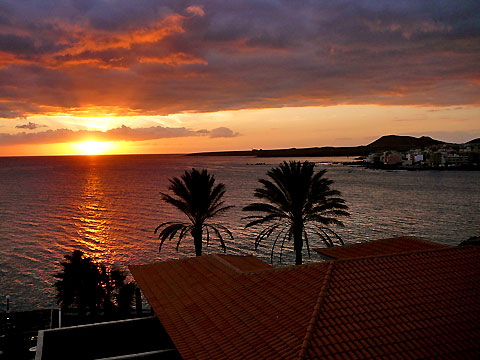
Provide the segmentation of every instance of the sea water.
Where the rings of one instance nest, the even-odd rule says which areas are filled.
[[[256,229],[244,229],[247,214],[241,209],[254,200],[252,191],[259,186],[258,179],[266,176],[266,171],[285,160],[278,158],[224,157],[198,157],[175,155],[127,155],[123,156],[0,157],[0,309],[5,309],[5,295],[10,294],[12,309],[17,310],[51,307],[55,305],[54,274],[60,271],[59,262],[75,249],[81,250],[96,261],[126,269],[128,264],[138,264],[194,255],[193,243],[186,237],[176,252],[176,241],[164,245],[161,252],[157,251],[159,242],[153,231],[161,222],[184,219],[181,214],[169,205],[162,202],[160,192],[168,192],[169,178],[181,175],[187,168],[207,169],[215,175],[217,181],[226,184],[226,204],[236,206],[217,220],[233,232],[234,240],[227,240],[227,254],[254,254],[266,261],[270,261],[271,240],[262,242],[257,251],[253,250]],[[302,159],[287,160],[310,160],[317,163],[316,169],[327,169],[326,176],[334,181],[334,188],[340,190],[350,209],[351,217],[344,219],[345,227],[337,229],[346,244],[396,236],[413,235],[428,240],[455,245],[471,236],[480,235],[479,213],[480,207],[480,172],[452,171],[386,171],[339,165],[335,162],[346,159],[317,158]],[[294,260],[291,244],[287,244],[282,264],[292,264]],[[213,240],[203,253],[221,252],[219,244]],[[305,261],[319,261],[319,257],[313,252],[310,260],[305,252]],[[279,265],[278,252],[274,252],[274,265]],[[311,247],[323,245],[319,241]]]

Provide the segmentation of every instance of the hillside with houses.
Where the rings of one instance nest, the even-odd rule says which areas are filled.
[[[457,144],[445,143],[437,141],[431,145],[423,147],[415,147],[402,152],[397,149],[392,149],[372,152],[362,160],[367,167],[380,168],[430,169],[480,169],[480,139],[476,139],[463,144]]]

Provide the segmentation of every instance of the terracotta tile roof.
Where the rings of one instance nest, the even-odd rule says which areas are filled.
[[[351,260],[333,261],[277,268],[273,268],[250,257],[215,255],[130,267],[133,275],[183,358],[188,359],[248,359],[341,358],[395,357],[410,358],[435,357],[474,357],[480,353],[480,303],[480,250],[474,246],[442,248],[408,254]]]
[[[450,246],[428,241],[413,237],[406,236],[404,237],[400,237],[376,240],[367,242],[351,244],[326,248],[316,248],[315,251],[321,254],[337,260],[359,258],[373,256],[381,256],[398,254],[416,252],[426,250],[432,250],[446,248]]]
[[[442,357],[447,358],[477,358],[480,354],[480,304],[480,250],[473,248],[452,247],[444,250],[381,258],[336,262],[321,309],[315,322],[315,327],[304,358],[332,357],[353,358],[383,357],[393,354],[397,357],[408,358]]]
[[[233,267],[236,271],[243,272],[263,270],[267,270],[272,268],[272,266],[257,258],[253,256],[229,255],[217,254],[213,256],[215,256],[221,260],[225,261],[227,266],[229,265]]]
[[[272,268],[267,265],[269,270],[264,270],[253,273],[245,273],[233,270],[224,264],[218,256],[214,255],[140,266],[130,266],[132,273],[181,355],[183,359],[229,359],[262,358],[269,359],[294,358],[298,353],[315,304],[329,269],[329,263],[314,266],[308,265],[297,267]],[[239,268],[250,267],[252,260],[244,256],[244,265],[238,256],[234,261]]]

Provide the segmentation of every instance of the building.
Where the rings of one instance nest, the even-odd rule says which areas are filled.
[[[469,163],[469,159],[468,155],[450,154],[448,154],[446,158],[446,164],[448,165],[455,166],[459,166],[468,165]]]
[[[183,359],[287,359],[396,357],[407,358],[445,357],[454,358],[476,358],[480,353],[480,303],[480,251],[476,246],[452,247],[408,237],[403,237],[318,251],[332,259],[323,262],[274,268],[252,256],[214,255],[131,267],[132,273]]]
[[[402,164],[402,153],[395,151],[388,151],[384,153],[385,164],[390,165],[395,165]]]
[[[37,341],[35,360],[86,360],[101,359],[105,360],[136,359],[160,359],[167,360],[180,358],[178,353],[162,326],[156,317],[144,317],[124,320],[66,327],[39,331]]]
[[[155,312],[160,324],[147,331],[149,340],[156,336],[166,342],[164,346],[154,348],[151,358],[216,359],[307,359],[330,358],[352,359],[381,358],[478,358],[480,351],[480,248],[475,246],[448,246],[411,237],[401,237],[324,249],[315,249],[329,260],[297,266],[273,267],[253,256],[213,255],[129,267],[132,273]],[[89,339],[71,335],[68,348],[88,347]],[[150,358],[149,352],[112,357],[116,359]],[[43,347],[53,349],[55,344],[44,342]]]

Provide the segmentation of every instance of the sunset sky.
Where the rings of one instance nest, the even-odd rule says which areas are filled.
[[[0,156],[106,153],[185,153],[199,151],[294,147],[363,145],[385,134],[428,136],[448,142],[465,142],[480,136],[480,1],[318,1],[253,1],[63,0],[1,0],[0,5]]]

